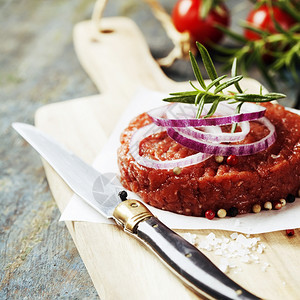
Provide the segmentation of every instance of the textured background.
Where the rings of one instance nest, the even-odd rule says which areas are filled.
[[[11,123],[15,121],[33,123],[35,110],[46,104],[96,94],[97,90],[79,64],[72,44],[72,28],[78,22],[90,18],[94,4],[93,1],[66,0],[48,1],[29,0],[25,1],[1,0],[0,5],[0,104],[0,201],[1,205],[0,216],[0,299],[99,299],[97,294],[67,230],[64,224],[58,222],[60,214],[49,190],[40,158],[11,128]],[[106,9],[105,16],[128,16],[136,22],[145,36],[154,57],[162,57],[170,51],[172,46],[160,24],[153,16],[150,9],[143,1],[133,0],[110,0]],[[180,61],[165,72],[174,80],[185,80],[193,78],[189,63]],[[242,1],[228,0],[228,4],[234,8],[233,26],[236,26],[238,18],[248,11]],[[160,3],[170,12],[176,0],[165,0]],[[256,79],[262,80],[254,70],[252,74]]]

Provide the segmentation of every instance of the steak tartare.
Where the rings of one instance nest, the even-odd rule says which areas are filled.
[[[258,153],[252,155],[238,156],[233,163],[226,157],[213,156],[197,164],[177,169],[157,169],[146,167],[137,163],[130,153],[129,148],[130,139],[137,129],[152,123],[152,120],[148,114],[144,113],[136,117],[123,132],[120,139],[121,145],[118,151],[118,162],[123,186],[140,196],[145,202],[155,207],[180,214],[196,216],[204,216],[206,211],[212,211],[216,213],[221,209],[234,215],[248,213],[254,211],[253,207],[264,207],[266,202],[273,204],[273,209],[280,199],[286,199],[292,195],[296,196],[300,186],[300,116],[286,110],[281,105],[265,103],[266,110],[265,115],[275,127],[277,137],[275,142],[268,148]],[[179,144],[168,136],[165,130],[146,137],[140,142],[139,149],[140,156],[162,161],[182,158],[193,155],[195,151]],[[244,140],[236,143],[251,143],[262,138],[268,134],[268,129],[262,124],[255,121],[250,121],[250,131]]]

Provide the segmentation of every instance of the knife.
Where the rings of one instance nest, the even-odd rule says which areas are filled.
[[[132,199],[121,200],[118,192],[120,189],[109,176],[102,174],[69,151],[64,146],[60,145],[51,137],[42,132],[35,127],[24,123],[13,123],[12,126],[53,168],[73,191],[98,212],[107,218],[112,219],[127,233],[135,237],[153,251],[176,275],[180,277],[187,286],[191,288],[197,293],[209,299],[260,299],[243,288],[233,281],[216,267],[206,256],[195,247],[180,236],[170,229],[160,221],[139,201]]]

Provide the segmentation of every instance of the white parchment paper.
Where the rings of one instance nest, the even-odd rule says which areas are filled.
[[[255,234],[282,230],[289,229],[300,228],[300,199],[297,198],[294,203],[289,203],[280,210],[262,211],[257,214],[252,214],[238,215],[237,217],[215,218],[212,220],[200,217],[190,217],[160,210],[147,205],[151,212],[169,227],[175,229],[216,229],[234,231],[249,234]],[[143,112],[155,107],[163,105],[162,100],[160,100],[168,95],[144,89],[140,89],[137,93],[126,110],[123,115],[105,146],[92,165],[102,173],[113,173],[118,174],[117,157],[117,149],[119,145],[120,134],[128,124],[132,118]],[[60,221],[82,221],[111,224],[115,223],[103,217],[76,195],[74,195],[61,216]],[[137,195],[129,192],[129,197],[140,199]],[[300,111],[292,110],[299,114]]]

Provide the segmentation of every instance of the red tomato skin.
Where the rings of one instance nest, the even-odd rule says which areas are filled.
[[[262,4],[258,9],[253,9],[249,14],[247,18],[247,22],[252,25],[260,29],[268,32],[272,34],[278,33],[271,16],[270,8],[266,4]],[[296,23],[296,20],[277,6],[272,7],[275,20],[279,23],[282,28],[287,31],[291,27]],[[244,34],[245,38],[254,41],[262,38],[260,35],[248,29],[245,29]]]
[[[175,5],[172,12],[172,18],[175,28],[180,32],[188,31],[190,34],[193,41],[197,41],[205,45],[205,46],[209,46],[209,42],[218,43],[223,37],[223,32],[213,26],[219,24],[228,27],[230,23],[230,15],[228,10],[224,3],[220,4],[218,9],[215,8],[210,11],[205,19],[201,19],[201,10],[202,0],[178,0]],[[219,9],[222,11],[220,14]]]

